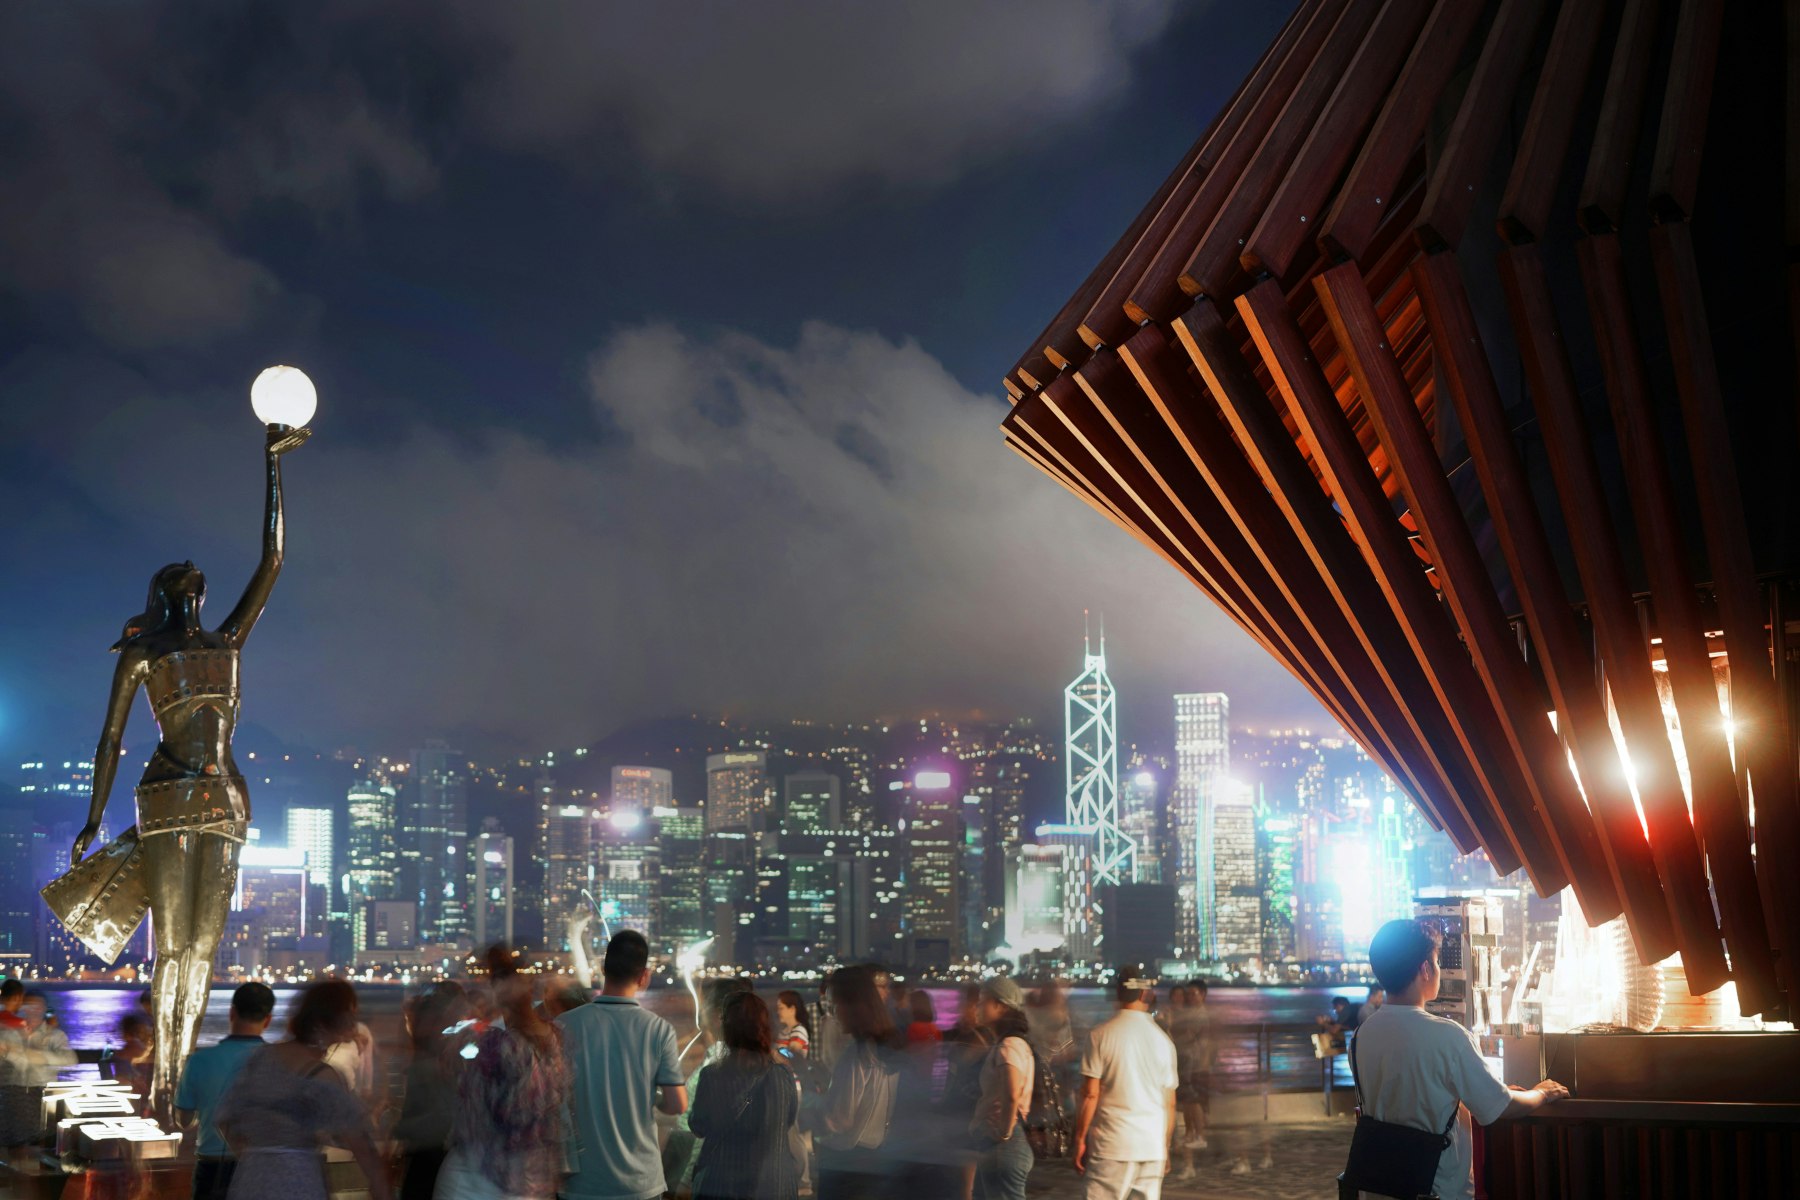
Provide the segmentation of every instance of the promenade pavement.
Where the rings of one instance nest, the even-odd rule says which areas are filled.
[[[1215,1124],[1207,1130],[1207,1149],[1193,1151],[1193,1177],[1183,1175],[1184,1161],[1177,1159],[1174,1172],[1165,1180],[1164,1197],[1177,1200],[1336,1200],[1335,1178],[1345,1164],[1353,1123],[1345,1114],[1330,1119],[1316,1112],[1317,1098],[1278,1097],[1268,1122],[1242,1114],[1243,1119],[1220,1122],[1219,1117],[1240,1115],[1215,1111]],[[1082,1200],[1083,1180],[1065,1160],[1041,1162],[1033,1171],[1027,1187],[1028,1200]]]

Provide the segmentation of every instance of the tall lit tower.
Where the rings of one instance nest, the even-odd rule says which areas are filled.
[[[1229,768],[1228,697],[1222,693],[1190,693],[1175,695],[1177,776],[1170,806],[1171,845],[1165,857],[1165,880],[1176,883],[1178,900],[1177,945],[1185,957],[1212,958],[1214,951],[1213,809]]]
[[[1098,654],[1084,632],[1084,666],[1080,675],[1065,688],[1065,728],[1066,824],[1095,831],[1091,882],[1094,889],[1134,882],[1135,846],[1119,824],[1115,691],[1106,672],[1103,624]]]

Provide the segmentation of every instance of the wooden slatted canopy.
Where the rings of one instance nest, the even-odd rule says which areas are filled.
[[[1645,963],[1679,952],[1696,995],[1733,980],[1744,1012],[1782,1016],[1800,990],[1800,694],[1792,665],[1798,515],[1792,474],[1800,435],[1794,330],[1800,329],[1800,5],[1712,0],[1304,0],[1248,78],[1118,242],[1008,374],[1007,444],[1183,572],[1298,678],[1464,851],[1482,848],[1502,872],[1522,868],[1541,894],[1571,886],[1592,923],[1623,915]]]

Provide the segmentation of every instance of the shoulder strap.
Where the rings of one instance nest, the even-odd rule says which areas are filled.
[[[1360,1079],[1356,1061],[1356,1045],[1359,1039],[1353,1029],[1349,1041],[1349,1055],[1353,1078],[1357,1093],[1359,1107],[1365,1107],[1361,1090]],[[1444,1138],[1446,1147],[1449,1143],[1451,1132],[1455,1125],[1460,1109],[1460,1101],[1454,1101],[1449,1118],[1440,1136]]]

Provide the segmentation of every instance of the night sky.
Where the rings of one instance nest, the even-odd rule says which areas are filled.
[[[248,407],[248,382],[269,363],[302,365],[321,392],[314,439],[287,460],[287,568],[244,658],[245,718],[298,745],[397,748],[436,734],[478,749],[566,746],[639,718],[686,712],[854,720],[935,711],[1052,717],[1080,661],[1083,608],[1103,609],[1124,737],[1167,738],[1174,690],[1227,690],[1241,720],[1327,724],[1313,700],[1173,570],[1003,447],[999,378],[1120,232],[1252,65],[1291,4],[1044,0],[884,4],[328,3],[9,4],[0,19],[0,526],[8,602],[0,642],[0,764],[89,750],[99,729],[117,636],[161,564],[191,557],[209,576],[211,622],[232,606],[259,553],[261,433]],[[126,743],[152,732],[141,701]]]

